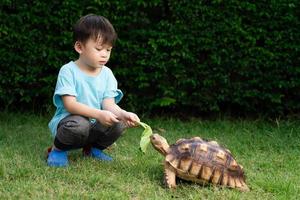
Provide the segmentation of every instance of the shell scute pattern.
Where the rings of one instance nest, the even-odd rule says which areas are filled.
[[[174,144],[170,146],[171,151],[168,156],[171,155],[167,160],[178,174],[182,176],[186,179],[193,180],[197,182],[203,182],[217,184],[232,187],[242,187],[244,183],[244,175],[242,170],[240,166],[238,165],[229,151],[223,147],[222,147],[215,141],[205,141],[198,137],[190,139],[180,139]]]

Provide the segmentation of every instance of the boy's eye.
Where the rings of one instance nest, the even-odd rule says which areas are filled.
[[[101,51],[106,50],[104,51],[110,52],[112,48],[110,47],[104,47],[98,46],[100,47],[95,47],[95,48],[97,51]]]
[[[101,51],[105,49],[108,53],[109,52],[113,49],[109,48],[105,48],[107,49],[103,48],[99,48],[95,47],[95,48],[97,51]]]

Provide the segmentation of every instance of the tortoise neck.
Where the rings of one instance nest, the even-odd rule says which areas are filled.
[[[168,144],[165,144],[161,146],[163,147],[159,150],[162,155],[166,156],[169,152],[169,150],[170,148]]]
[[[157,146],[153,145],[153,146],[158,152],[164,156],[166,156],[169,152],[169,145],[167,144],[165,145]]]

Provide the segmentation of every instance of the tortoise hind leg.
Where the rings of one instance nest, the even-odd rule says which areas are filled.
[[[164,165],[164,185],[165,183],[166,187],[171,188],[176,188],[176,174],[171,170],[169,165],[165,162]]]

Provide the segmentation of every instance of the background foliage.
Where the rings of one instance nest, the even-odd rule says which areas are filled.
[[[52,106],[52,97],[59,68],[64,64],[77,57],[72,48],[72,26],[83,14],[94,13],[106,16],[116,28],[119,38],[108,66],[113,70],[119,82],[119,87],[126,93],[121,107],[138,112],[153,112],[163,109],[175,111],[191,111],[195,113],[212,112],[238,112],[242,114],[254,113],[283,115],[289,113],[299,113],[300,109],[300,25],[300,4],[298,0],[262,0],[253,2],[232,0],[227,1],[217,0],[151,0],[147,1],[137,0],[126,1],[110,0],[76,1],[78,0],[52,1],[3,0],[1,4],[0,21],[1,53],[0,94],[0,107],[5,108],[29,108],[46,110]]]

